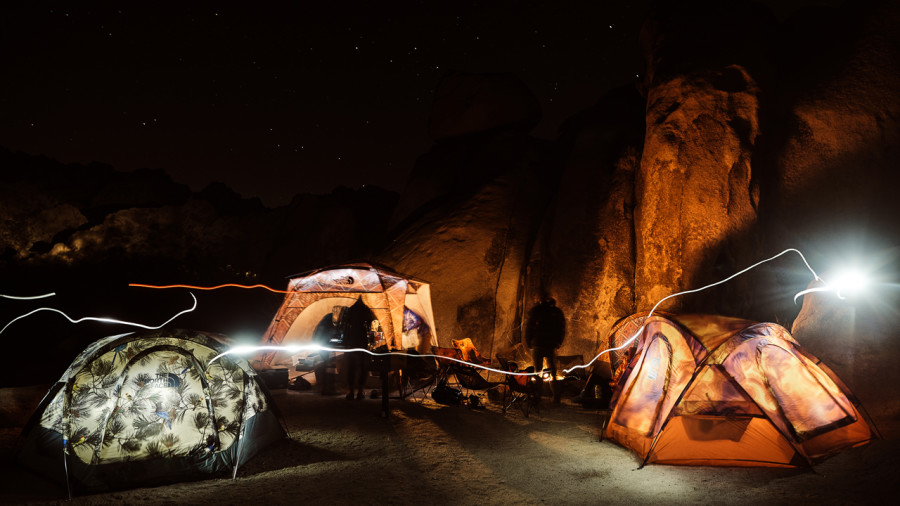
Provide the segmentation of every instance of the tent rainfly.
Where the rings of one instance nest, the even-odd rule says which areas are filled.
[[[297,275],[289,280],[286,297],[261,341],[261,345],[280,345],[311,343],[317,325],[330,314],[341,313],[335,309],[351,306],[360,298],[376,317],[386,346],[391,350],[413,349],[421,354],[430,353],[431,347],[438,345],[428,283],[369,263],[356,263],[328,267]],[[257,367],[266,368],[291,364],[285,352],[265,353]]]
[[[45,397],[23,430],[22,444],[17,455],[20,463],[51,478],[73,490],[91,492],[211,477],[230,470],[234,478],[239,466],[251,458],[265,446],[285,437],[264,385],[245,359],[227,355],[210,364],[210,360],[227,349],[224,336],[190,331],[161,329],[156,331],[110,336],[94,342],[81,352]]]
[[[613,410],[605,431],[605,436],[636,452],[645,464],[649,462],[667,464],[733,466],[790,467],[811,466],[840,451],[867,443],[874,437],[861,415],[854,397],[830,369],[800,347],[787,330],[778,325],[714,316],[686,315],[651,316],[633,315],[619,324],[611,332],[611,345],[623,343],[639,332],[638,336],[630,346],[633,352],[621,370],[612,401]]]

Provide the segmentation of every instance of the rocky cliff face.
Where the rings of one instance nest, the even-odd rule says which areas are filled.
[[[587,359],[606,347],[606,334],[618,318],[653,307],[662,297],[717,281],[787,248],[799,248],[822,274],[854,252],[897,251],[899,200],[890,196],[898,179],[899,109],[897,1],[836,9],[810,8],[781,23],[754,3],[680,2],[651,12],[641,38],[647,69],[638,95],[630,90],[615,90],[566,124],[554,144],[502,142],[498,139],[523,138],[522,130],[496,128],[500,125],[522,125],[526,107],[484,124],[481,133],[456,139],[454,145],[441,140],[424,156],[401,202],[407,224],[383,256],[383,262],[433,283],[438,332],[444,345],[456,337],[471,337],[482,351],[522,356],[521,325],[532,294],[543,290],[555,297],[569,319],[569,333],[561,354],[583,354]],[[790,300],[812,277],[799,258],[790,254],[715,289],[669,300],[659,309],[724,314],[790,325],[801,308]],[[816,354],[853,343],[810,339]],[[896,265],[896,257],[881,254],[879,266]],[[487,101],[448,99],[462,107]],[[800,333],[810,319],[800,319],[794,329]],[[438,116],[431,124],[453,123]],[[498,159],[516,163],[486,163]]]

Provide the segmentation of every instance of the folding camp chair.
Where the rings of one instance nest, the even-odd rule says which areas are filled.
[[[449,366],[448,373],[453,375],[458,385],[464,390],[464,394],[468,397],[474,391],[490,390],[504,383],[486,380],[475,367],[465,365],[463,364],[455,363]]]
[[[486,365],[490,364],[491,360],[482,356],[478,351],[470,338],[464,338],[457,340],[452,340],[451,343],[459,352],[459,356],[462,360],[479,365]]]
[[[408,350],[406,359],[406,366],[403,372],[403,390],[402,398],[413,396],[420,391],[424,392],[423,398],[427,395],[437,382],[440,371],[435,359],[422,357],[417,354],[414,350]]]
[[[507,374],[505,376],[507,389],[504,393],[503,404],[503,413],[505,414],[508,409],[514,406],[518,407],[522,410],[525,417],[528,418],[530,409],[534,407],[536,412],[539,412],[539,408],[535,401],[536,399],[537,385],[533,380],[534,376],[528,375],[515,375]],[[498,356],[498,361],[503,369],[512,372],[533,373],[535,368],[529,367],[524,370],[518,370],[518,366],[514,363]]]
[[[457,363],[456,360],[461,360],[458,348],[448,348],[432,346],[432,354],[438,356],[437,361],[437,368],[435,384],[439,384],[441,381],[448,382],[451,375],[450,371],[451,367]]]

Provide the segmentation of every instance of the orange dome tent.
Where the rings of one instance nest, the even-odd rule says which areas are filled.
[[[873,437],[848,388],[820,361],[802,349],[785,328],[775,324],[703,315],[659,316],[634,315],[613,328],[610,343],[623,343],[636,334],[633,356],[618,381],[613,398],[613,410],[604,436],[636,452],[645,464],[649,462],[668,464],[733,466],[795,467],[811,465],[845,449],[866,444]]]

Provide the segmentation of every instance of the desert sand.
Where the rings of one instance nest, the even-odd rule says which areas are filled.
[[[281,389],[272,393],[282,412],[291,437],[270,447],[239,469],[235,481],[229,477],[73,497],[72,504],[457,504],[870,504],[893,503],[900,485],[900,449],[897,426],[879,427],[887,437],[863,447],[848,450],[810,469],[727,468],[650,465],[639,469],[640,462],[632,452],[600,438],[601,410],[587,409],[567,398],[557,407],[545,399],[539,413],[525,414],[516,408],[503,413],[500,405],[484,396],[483,407],[445,406],[425,397],[391,400],[389,417],[381,417],[381,400],[347,401],[342,394],[330,395]],[[66,504],[66,490],[14,465],[12,457],[19,427],[0,428],[0,454],[2,458],[0,504]]]

